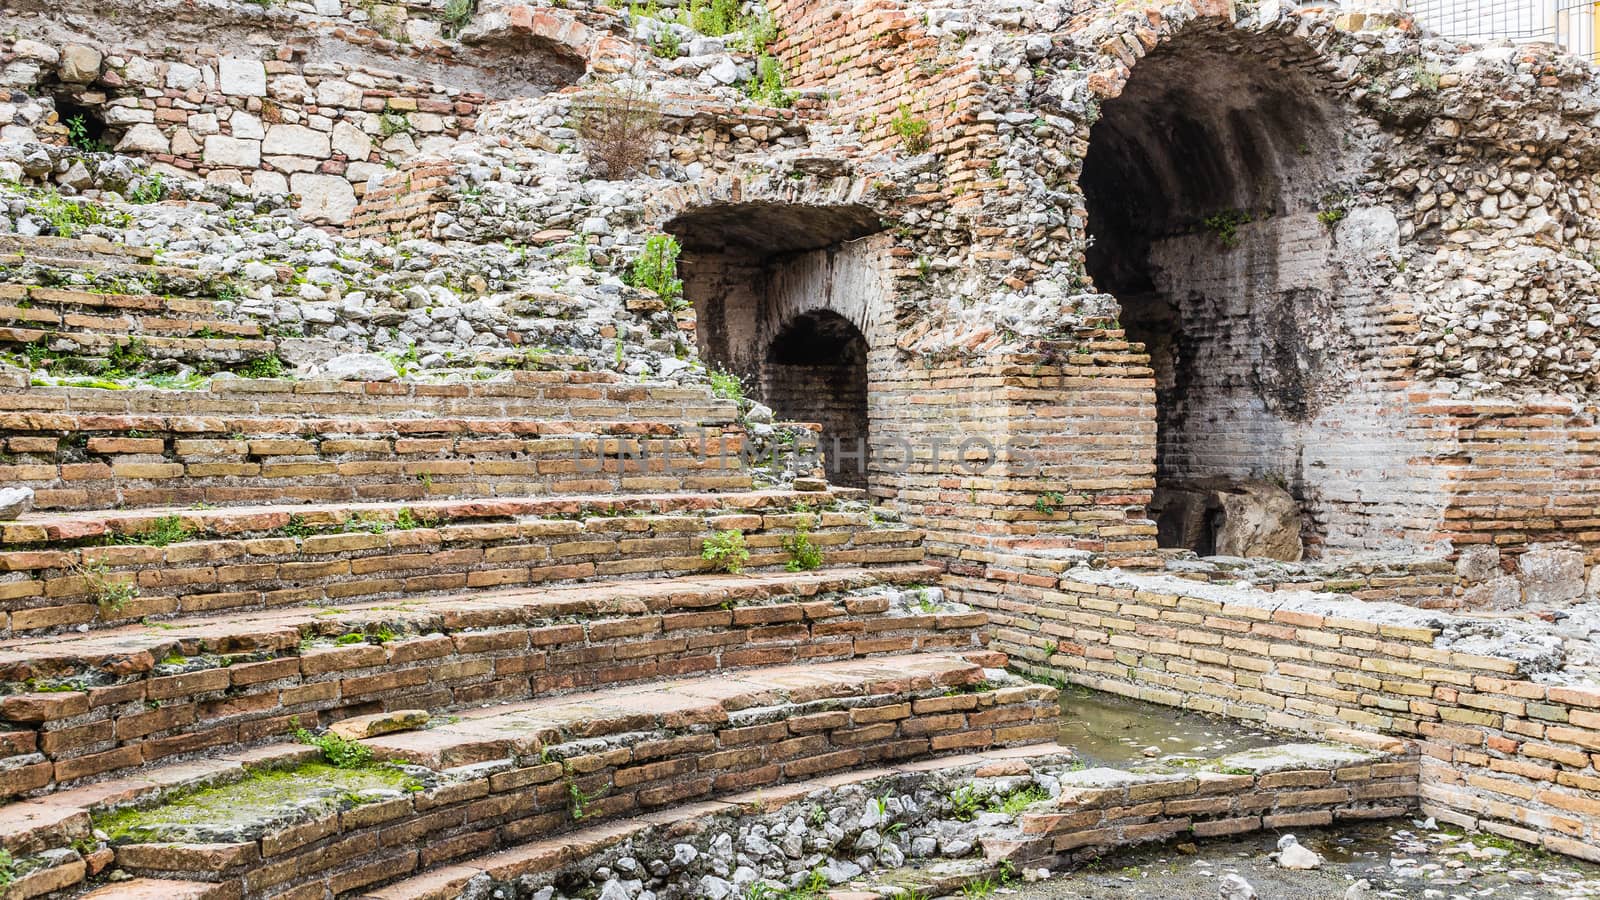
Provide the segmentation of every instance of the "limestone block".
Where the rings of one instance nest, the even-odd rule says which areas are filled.
[[[393,40],[397,40],[405,34],[405,26],[408,16],[405,6],[385,4],[374,4],[369,8],[370,22],[372,27],[382,35]]]
[[[20,59],[35,61],[54,66],[60,61],[60,53],[53,47],[38,41],[26,39],[19,39],[12,46],[13,53]]]
[[[190,130],[186,128],[178,128],[172,135],[170,145],[170,152],[180,156],[188,156],[200,152],[201,146]]]
[[[405,709],[382,713],[356,716],[342,720],[330,726],[329,731],[349,740],[355,740],[398,732],[418,729],[427,724],[431,717],[427,711],[416,709]]]
[[[134,56],[122,67],[121,72],[123,79],[133,86],[158,86],[161,80],[156,62],[144,57]]]
[[[33,507],[34,497],[34,489],[27,487],[0,488],[0,520],[14,520],[27,512]]]
[[[301,198],[300,213],[303,218],[314,221],[321,220],[337,224],[348,221],[356,205],[354,189],[348,180],[339,176],[311,173],[296,173],[290,180],[291,191]]]
[[[1530,604],[1548,604],[1572,601],[1582,596],[1585,588],[1584,558],[1582,552],[1572,547],[1554,544],[1532,544],[1518,559],[1518,574],[1523,585],[1525,601]]]
[[[290,192],[288,178],[280,173],[274,172],[258,171],[252,175],[250,186],[253,192],[259,194],[287,194]]]
[[[1522,592],[1521,585],[1516,577],[1509,575],[1498,575],[1468,588],[1463,592],[1462,601],[1467,609],[1483,610],[1490,609],[1513,609],[1519,607],[1522,601]]]
[[[314,172],[320,169],[321,161],[314,159],[300,156],[266,155],[262,160],[276,170],[288,173],[305,172]]]
[[[409,19],[405,24],[405,39],[415,45],[425,45],[437,41],[441,38],[442,29],[439,23],[423,19]]]
[[[208,135],[204,143],[203,161],[212,165],[254,168],[260,164],[261,154],[261,146],[258,141],[241,139],[219,135]]]
[[[384,357],[374,354],[355,353],[334,357],[324,364],[320,373],[320,377],[331,380],[366,381],[392,381],[398,379],[398,374],[393,364]]]
[[[62,80],[71,83],[86,84],[92,82],[98,77],[102,56],[100,52],[94,48],[78,44],[67,44],[62,49],[58,72]]]
[[[359,161],[367,160],[374,146],[371,138],[355,125],[346,121],[340,121],[333,126],[331,144],[333,151],[343,154],[348,160]]]
[[[220,133],[220,126],[217,116],[212,113],[190,115],[187,124],[188,129],[197,135],[201,136]],[[236,137],[248,137],[245,135],[235,134]]]
[[[133,126],[126,132],[114,149],[118,152],[155,153],[167,153],[171,148],[167,138],[155,124],[142,123]]]
[[[181,90],[188,90],[200,86],[203,81],[203,73],[199,68],[182,63],[174,62],[168,64],[165,80],[166,87]]]
[[[1456,569],[1458,576],[1469,582],[1484,582],[1500,573],[1500,551],[1492,545],[1475,545],[1462,550],[1458,558]]]
[[[154,110],[141,108],[136,105],[123,105],[119,103],[104,107],[104,119],[107,125],[120,126],[155,122]]]
[[[265,97],[267,92],[267,83],[265,67],[259,60],[224,57],[219,62],[219,82],[222,93],[232,96]]]
[[[20,60],[7,65],[0,74],[0,83],[7,85],[27,87],[31,88],[41,80],[43,70],[40,63],[29,61]]]
[[[329,135],[300,125],[275,124],[269,127],[262,145],[262,151],[267,154],[302,156],[325,160],[331,152]]]
[[[235,137],[258,140],[265,138],[265,128],[261,120],[253,114],[235,110],[228,120],[232,132]]]
[[[418,132],[435,133],[444,131],[445,127],[443,118],[435,114],[420,112],[413,112],[408,118],[413,128]]]
[[[316,88],[316,102],[319,107],[337,107],[359,109],[364,92],[358,87],[342,80],[329,78],[322,81]]]

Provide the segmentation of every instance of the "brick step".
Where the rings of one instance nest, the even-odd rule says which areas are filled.
[[[664,490],[749,490],[753,478],[743,469],[744,433],[681,428],[668,422],[535,421],[503,419],[422,419],[165,416],[0,413],[0,446],[8,455],[0,470],[0,481],[34,487],[36,510],[82,510],[113,503],[120,508],[182,504],[229,506],[249,503],[408,500]]]
[[[0,594],[8,634],[16,635],[148,618],[312,603],[337,604],[467,589],[714,571],[719,566],[702,555],[707,541],[720,532],[742,533],[751,572],[797,564],[799,534],[827,565],[869,565],[921,561],[920,531],[880,521],[865,506],[816,509],[833,498],[826,492],[756,492],[480,501],[432,501],[413,505],[353,504],[337,507],[280,507],[131,514],[101,514],[95,519],[58,520],[36,513],[3,527],[7,537],[44,539],[36,548],[0,551],[0,571],[9,573]],[[145,543],[107,546],[93,539],[108,532]],[[77,535],[85,546],[50,546],[51,536]]]
[[[46,282],[60,286],[86,287],[90,285],[159,287],[188,295],[208,295],[226,276],[220,273],[208,273],[174,260],[158,261],[153,254],[136,254],[129,251],[141,249],[120,245],[97,245],[107,249],[81,249],[59,245],[47,246],[17,246],[13,243],[0,245],[0,269],[9,270],[10,274],[0,274],[0,280],[19,283],[26,279],[32,282]]]
[[[30,236],[17,234],[0,235],[0,254],[20,255],[29,260],[43,258],[60,259],[78,262],[124,262],[133,260],[145,265],[153,265],[158,253],[152,249],[116,243],[94,235],[86,235],[70,238],[45,235]]]
[[[335,612],[309,606],[246,616],[184,619],[165,626],[133,625],[92,635],[5,642],[0,654],[0,796],[40,791],[161,760],[282,736],[302,726],[368,713],[409,709],[440,711],[625,683],[805,660],[818,661],[916,651],[981,652],[978,631],[986,616],[902,586],[924,584],[938,573],[929,566],[898,566],[742,576],[701,576],[577,587],[470,593],[399,605],[365,604]]]
[[[809,896],[824,900],[895,900],[906,897],[988,896],[999,873],[1064,868],[1149,842],[1214,838],[1270,829],[1286,830],[1415,815],[1419,767],[1414,746],[1374,750],[1370,735],[1347,733],[1358,745],[1286,743],[1270,749],[1233,754],[1183,767],[1082,768],[1066,746],[1041,744],[890,765],[668,808],[472,857],[399,881],[355,893],[362,900],[455,900],[470,897],[533,895],[544,886],[560,882],[571,896],[585,896],[609,876],[616,859],[626,856],[646,863],[681,841],[706,854],[721,839],[763,829],[770,835],[815,809],[845,809],[847,822],[861,822],[856,813],[869,798],[929,797],[915,812],[885,815],[872,830],[883,845],[937,832],[925,815],[949,821],[939,809],[962,786],[983,795],[1009,784],[1037,785],[1044,777],[1061,785],[1060,796],[1035,801],[1008,816],[1013,826],[980,828],[973,856],[957,861],[940,854],[892,869],[875,868]],[[858,855],[852,835],[826,855],[839,859]],[[741,863],[760,868],[783,852],[776,848],[767,858],[741,858]],[[673,873],[678,884],[693,883],[695,867]],[[650,875],[641,873],[646,889],[659,888]]]
[[[894,657],[761,669],[471,710],[431,729],[361,739],[377,760],[402,762],[405,770],[306,768],[319,754],[313,748],[279,745],[208,761],[150,769],[127,781],[98,784],[0,808],[0,835],[23,851],[72,844],[98,854],[87,829],[98,827],[110,833],[115,866],[138,876],[234,885],[243,897],[263,897],[295,890],[343,895],[468,857],[575,830],[591,822],[885,763],[1051,740],[1059,711],[1053,687],[1012,682],[956,655],[912,654]],[[198,802],[214,812],[181,815],[183,834],[160,824],[165,810],[195,810],[189,799],[206,787]],[[420,790],[393,790],[405,779]],[[208,815],[225,824],[208,829]]]
[[[51,353],[80,359],[108,357],[115,353],[123,354],[135,371],[148,371],[152,362],[171,361],[210,366],[214,369],[243,364],[273,355],[277,347],[273,340],[217,337],[172,337],[91,331],[68,331],[51,329],[6,327],[0,326],[0,348],[9,348],[15,352],[25,352],[29,345],[42,346]]]
[[[189,335],[204,329],[226,337],[260,337],[263,333],[261,326],[253,322],[237,322],[218,317],[215,302],[205,299],[94,291],[0,282],[0,323],[23,327],[50,327],[90,330]]]
[[[481,889],[486,882],[492,888],[526,879],[533,890],[565,873],[589,874],[619,855],[636,855],[647,847],[667,847],[688,838],[698,844],[714,843],[716,834],[734,831],[752,821],[780,822],[810,815],[819,805],[826,810],[839,795],[911,794],[919,788],[941,794],[948,786],[1002,773],[1056,771],[1073,766],[1072,748],[1049,742],[877,766],[647,812],[625,820],[584,828],[553,839],[539,839],[445,865],[418,875],[352,895],[363,900],[454,900],[466,896],[486,896]],[[973,860],[977,871],[948,864],[932,867],[925,863],[895,871],[892,879],[877,879],[870,871],[861,877],[866,882],[891,881],[881,891],[843,885],[814,897],[818,900],[887,900],[906,897],[963,896],[963,889],[980,874],[995,874],[996,859]],[[182,889],[195,892],[214,885],[188,881]],[[141,879],[124,883],[140,885]]]
[[[642,382],[607,372],[571,371],[513,371],[488,381],[394,382],[228,378],[215,379],[203,390],[164,390],[141,388],[114,391],[86,388],[36,386],[23,389],[0,390],[0,411],[113,416],[162,415],[166,416],[333,417],[345,419],[478,418],[535,420],[671,422],[684,427],[703,424],[715,428],[735,424],[738,412],[735,402],[714,398],[707,388],[664,382]]]
[[[263,504],[230,508],[178,507],[28,513],[14,520],[0,522],[0,551],[52,548],[48,545],[105,545],[137,543],[164,524],[181,524],[193,540],[212,536],[249,536],[278,531],[288,527],[303,527],[315,533],[361,531],[373,522],[394,524],[402,510],[438,525],[491,523],[521,517],[635,517],[647,514],[693,514],[729,508],[748,511],[786,511],[799,503],[815,509],[864,496],[863,490],[821,484],[814,490],[761,490],[720,493],[681,491],[594,495],[584,494],[481,500],[429,500],[401,504],[384,502],[356,503]]]

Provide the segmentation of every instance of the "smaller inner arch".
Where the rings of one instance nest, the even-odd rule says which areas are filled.
[[[828,474],[835,483],[856,487],[866,487],[866,471],[851,461],[863,458],[867,444],[867,342],[858,328],[843,316],[829,310],[817,310],[794,317],[781,328],[769,344],[761,374],[761,393],[779,420],[811,422],[822,426],[821,446],[834,464]]]

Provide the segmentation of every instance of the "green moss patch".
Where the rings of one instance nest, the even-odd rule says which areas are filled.
[[[238,781],[173,795],[156,807],[116,809],[93,817],[95,827],[107,833],[113,843],[170,842],[233,842],[254,839],[269,828],[313,818],[359,805],[394,798],[423,789],[427,785],[414,773],[398,766],[378,764],[354,768],[339,768],[322,763],[306,763],[293,768],[254,770]]]

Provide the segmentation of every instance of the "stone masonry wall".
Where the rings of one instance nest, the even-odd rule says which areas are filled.
[[[1307,211],[1239,226],[1237,247],[1227,248],[1210,232],[1158,240],[1149,257],[1160,300],[1129,299],[1123,317],[1138,339],[1148,341],[1157,375],[1158,479],[1228,477],[1276,481],[1286,486],[1304,505],[1306,543],[1326,553],[1423,547],[1439,540],[1434,526],[1444,499],[1445,472],[1425,462],[1439,451],[1429,428],[1410,413],[1389,370],[1391,348],[1408,339],[1415,317],[1392,309],[1348,260],[1371,251],[1362,216],[1335,228]],[[1150,307],[1169,310],[1164,317],[1150,320]]]
[[[1538,664],[1473,651],[1481,645],[1466,640],[1459,651],[1440,639],[1447,631],[1459,642],[1473,633],[1465,624],[1373,606],[1362,608],[1325,596],[1210,589],[1171,579],[1047,569],[1016,558],[995,560],[978,576],[953,578],[961,600],[990,610],[995,646],[1026,670],[1141,699],[1236,718],[1295,733],[1318,734],[1349,726],[1417,739],[1422,752],[1423,813],[1588,859],[1600,859],[1600,766],[1600,691],[1591,685],[1566,686],[1537,677]]]

